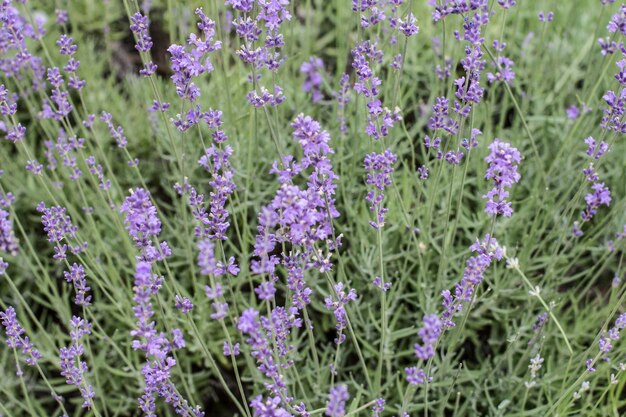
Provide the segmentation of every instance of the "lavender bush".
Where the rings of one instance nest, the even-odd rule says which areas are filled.
[[[242,417],[455,416],[618,416],[626,414],[626,290],[623,265],[626,243],[625,135],[626,131],[626,6],[612,0],[547,1],[485,0],[186,0],[0,0],[0,323],[0,417],[41,416],[237,416]]]

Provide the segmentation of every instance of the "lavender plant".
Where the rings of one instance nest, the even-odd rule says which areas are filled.
[[[0,366],[0,417],[75,416],[405,417],[410,416],[618,416],[626,413],[626,288],[623,283],[626,236],[623,135],[626,131],[626,5],[610,0],[524,2],[512,0],[212,0],[106,0],[0,0]]]

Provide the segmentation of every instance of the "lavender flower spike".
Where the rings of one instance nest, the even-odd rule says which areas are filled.
[[[1,323],[4,327],[7,339],[6,342],[9,348],[16,349],[21,349],[26,363],[31,366],[34,366],[43,357],[30,341],[28,336],[24,336],[25,331],[18,322],[17,319],[15,309],[10,305],[4,312],[0,312],[0,317]],[[18,363],[18,375],[21,375],[21,370]]]
[[[484,211],[491,216],[502,215],[506,217],[510,217],[514,211],[511,207],[511,203],[507,201],[509,194],[508,189],[520,180],[521,176],[517,170],[517,166],[521,161],[521,156],[520,152],[509,144],[496,138],[489,148],[492,152],[484,159],[490,164],[484,178],[493,180],[493,188],[486,194],[482,197],[488,200]]]
[[[344,385],[337,385],[339,386],[332,387],[328,395],[328,400],[326,408],[325,415],[329,417],[343,417],[345,414],[345,405],[349,398],[348,388]]]
[[[69,346],[60,348],[60,361],[61,375],[65,377],[67,384],[76,386],[79,390],[83,399],[82,408],[90,409],[93,405],[93,398],[95,394],[92,386],[86,383],[84,376],[88,369],[87,362],[80,361],[84,351],[84,347],[80,340],[91,333],[91,325],[88,321],[74,315],[70,322],[70,333],[72,342]]]

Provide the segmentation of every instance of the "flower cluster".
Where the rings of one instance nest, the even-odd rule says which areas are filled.
[[[418,336],[422,339],[422,344],[415,344],[414,348],[416,357],[421,360],[426,361],[435,355],[435,348],[439,338],[443,330],[443,324],[439,317],[435,314],[433,314],[424,316],[422,326],[418,332]]]
[[[176,364],[171,351],[185,346],[180,329],[172,329],[172,341],[168,340],[167,335],[157,332],[155,323],[153,319],[154,313],[151,299],[156,297],[164,279],[152,273],[152,268],[149,262],[139,261],[136,266],[134,292],[136,327],[130,332],[134,339],[132,345],[133,349],[144,351],[147,361],[142,370],[145,384],[143,395],[138,399],[141,410],[147,415],[152,416],[156,410],[156,397],[160,396],[167,403],[173,406],[178,415],[201,417],[205,414],[197,407],[192,408],[185,399],[181,397],[171,380],[171,370]]]
[[[608,32],[615,33],[619,32],[626,37],[626,5],[622,4],[619,10],[612,18],[607,27]]]
[[[335,339],[335,344],[342,344],[346,337],[344,331],[348,325],[348,320],[345,307],[350,301],[356,301],[357,297],[356,289],[344,289],[344,284],[340,282],[333,287],[334,295],[330,295],[325,298],[325,305],[327,309],[333,312],[336,322],[337,337]]]
[[[346,385],[338,385],[331,388],[328,395],[328,399],[325,412],[324,412],[327,417],[343,417],[346,413],[345,409],[346,403],[349,399],[349,395],[348,390]]]
[[[441,1],[433,0],[428,0],[429,5],[434,8],[432,15],[432,19],[434,22],[438,22],[450,15],[462,15],[471,14],[471,12],[481,9],[487,6],[487,0],[474,0],[467,2],[461,2],[454,0],[445,0]],[[502,7],[508,8],[515,4],[515,1],[505,0],[498,0]]]
[[[311,57],[310,59],[302,64],[299,72],[305,76],[305,80],[302,86],[302,90],[306,93],[310,93],[312,102],[315,103],[319,102],[322,98],[321,87],[323,80],[324,63],[319,57]]]
[[[106,125],[111,136],[115,141],[119,148],[125,148],[127,145],[127,140],[125,136],[123,126],[115,126],[112,121],[112,115],[109,113],[103,111],[101,114],[100,119]]]
[[[320,124],[310,117],[300,113],[293,122],[293,138],[297,140],[303,151],[303,159],[299,162],[295,162],[293,156],[284,156],[281,166],[275,161],[271,172],[277,174],[281,186],[270,204],[263,208],[259,215],[258,232],[254,248],[254,255],[260,258],[252,262],[252,269],[255,274],[268,274],[273,281],[277,279],[274,273],[275,266],[281,262],[276,256],[270,254],[278,243],[290,243],[303,250],[302,254],[284,258],[289,270],[298,274],[299,268],[292,263],[297,259],[302,262],[302,269],[313,267],[323,272],[332,268],[328,255],[324,254],[318,244],[328,241],[331,237],[336,240],[328,242],[329,249],[334,250],[340,243],[337,237],[333,236],[332,219],[340,216],[335,207],[335,193],[337,176],[334,172],[329,156],[333,151],[329,144],[330,136],[327,131],[321,129]],[[310,169],[306,189],[293,185],[292,179],[297,175]],[[301,282],[293,287],[303,289]],[[299,282],[300,278],[292,277]],[[276,228],[280,233],[275,232]]]
[[[266,317],[262,317],[259,321],[259,312],[253,309],[246,309],[242,314],[238,322],[237,327],[240,333],[246,337],[246,343],[250,346],[252,356],[256,361],[258,369],[267,379],[265,386],[274,396],[276,408],[284,402],[288,403],[292,400],[288,395],[286,382],[280,371],[282,367],[276,364],[273,347],[273,341],[283,345],[283,347],[289,333],[289,329],[294,325],[284,316],[282,317],[277,314],[272,314],[271,320]],[[274,322],[275,317],[280,321]]]
[[[229,145],[221,146],[227,139],[225,132],[219,128],[221,124],[221,111],[209,110],[211,116],[209,126],[213,131],[212,136],[214,143],[204,150],[204,154],[197,163],[204,168],[211,176],[209,184],[211,188],[210,197],[210,206],[208,214],[201,210],[194,213],[203,226],[196,230],[199,236],[220,240],[226,240],[226,232],[230,225],[228,219],[230,214],[225,207],[228,199],[235,191],[236,186],[233,180],[233,171],[230,162],[233,150]]]
[[[470,251],[477,253],[467,260],[462,279],[455,287],[454,295],[451,294],[449,290],[444,290],[442,293],[444,312],[442,315],[443,324],[445,328],[455,327],[452,319],[455,314],[463,309],[463,303],[467,303],[471,302],[474,295],[475,289],[482,281],[486,271],[494,260],[500,261],[503,256],[503,250],[495,239],[487,233],[481,242],[478,238],[470,247]]]
[[[13,223],[10,218],[10,213],[0,208],[0,251],[14,256],[18,254],[19,250],[18,242],[15,236],[13,228]],[[0,207],[2,206],[0,203]]]
[[[462,279],[455,285],[454,294],[449,290],[442,291],[443,305],[444,310],[440,316],[433,314],[424,316],[422,326],[418,332],[418,336],[422,339],[422,344],[415,344],[415,356],[422,361],[427,361],[435,355],[435,348],[443,332],[456,326],[453,320],[455,315],[463,310],[465,304],[469,304],[473,301],[476,287],[482,282],[485,273],[494,260],[500,261],[504,255],[503,249],[498,244],[496,240],[487,233],[482,241],[478,240],[470,246],[470,251],[477,253],[467,260]],[[429,378],[424,369],[416,367],[405,368],[405,374],[408,382],[413,385],[418,385],[423,383]]]
[[[586,208],[581,213],[582,223],[590,221],[594,217],[601,205],[609,206],[611,202],[611,193],[609,189],[604,183],[600,182],[599,176],[595,170],[593,160],[599,160],[609,149],[609,145],[603,141],[598,142],[592,136],[584,140],[587,147],[586,155],[593,161],[583,171],[585,178],[591,185],[592,192],[590,192],[585,196]],[[580,224],[577,221],[573,232],[575,236],[579,236],[583,234]]]
[[[78,77],[77,72],[80,65],[80,61],[76,59],[75,55],[78,47],[73,43],[73,39],[64,33],[56,43],[59,48],[60,55],[68,56],[67,64],[63,68],[68,77],[68,86],[73,89],[80,90],[86,85],[86,82]]]
[[[512,69],[514,62],[510,59],[505,56],[500,56],[493,65],[497,68],[497,72],[493,73],[487,73],[487,78],[489,82],[493,83],[499,81],[505,82],[511,84],[515,77],[515,73]]]
[[[375,42],[367,41],[361,41],[352,51],[353,62],[352,66],[357,76],[357,80],[354,85],[356,93],[364,96],[367,110],[367,121],[365,131],[367,135],[377,140],[388,136],[391,128],[401,120],[400,109],[390,110],[382,105],[382,101],[378,98],[382,81],[374,73],[372,66],[376,63],[382,63],[383,54]]]
[[[66,378],[67,384],[76,386],[79,390],[83,399],[82,407],[88,409],[92,407],[95,394],[93,387],[85,381],[85,375],[88,371],[88,364],[80,359],[84,353],[84,347],[81,341],[82,338],[91,334],[91,325],[88,321],[74,315],[70,322],[70,334],[72,343],[69,346],[61,348],[59,353],[60,357],[60,363],[61,375]]]
[[[41,202],[37,207],[37,211],[41,213],[41,222],[48,237],[48,241],[55,244],[54,248],[55,252],[54,259],[59,260],[66,259],[66,253],[68,249],[68,244],[63,242],[73,243],[71,241],[77,241],[77,233],[78,229],[73,223],[65,208],[58,206],[46,207],[45,203]],[[77,254],[83,252],[87,246],[87,242],[79,243],[69,247],[72,253]]]
[[[56,142],[48,141],[50,147],[49,152],[47,155],[48,163],[48,168],[51,170],[55,170],[57,166],[57,162],[54,155],[54,150],[55,150],[63,165],[66,168],[68,176],[71,181],[77,181],[82,177],[83,173],[79,167],[77,155],[81,153],[81,151],[84,147],[84,139],[74,136],[68,137],[64,129],[60,128],[59,131]]]
[[[58,67],[47,68],[47,81],[53,88],[50,97],[44,97],[42,105],[42,110],[39,116],[45,119],[53,119],[59,121],[65,118],[73,111],[73,107],[69,100],[69,93],[65,88],[65,83]]]
[[[69,271],[64,271],[64,277],[68,283],[72,284],[76,292],[75,299],[76,306],[86,306],[90,305],[91,299],[91,295],[89,295],[90,288],[86,282],[86,275],[84,267],[76,263],[69,267]]]
[[[360,24],[362,28],[368,28],[373,27],[386,20],[387,18],[384,8],[384,3],[377,0],[369,0],[364,1],[358,0],[352,0],[352,10],[360,13]]]
[[[547,23],[552,22],[552,21],[554,17],[554,13],[551,11],[546,12],[542,11],[541,10],[538,14],[538,18],[540,22]]]
[[[507,199],[509,195],[508,189],[520,180],[521,176],[517,170],[517,166],[521,161],[521,156],[520,152],[509,144],[496,138],[489,147],[491,153],[484,159],[490,164],[485,175],[485,179],[489,179],[493,181],[493,188],[482,197],[488,200],[484,211],[491,216],[502,215],[509,218],[513,212],[511,204]]]
[[[262,107],[268,104],[276,106],[283,102],[285,98],[281,87],[275,84],[270,92],[264,85],[259,88],[258,84],[262,75],[260,71],[264,68],[272,72],[277,72],[286,58],[281,51],[285,44],[283,36],[280,32],[282,24],[292,18],[289,10],[290,0],[248,0],[226,0],[225,4],[231,6],[238,14],[234,19],[232,23],[236,33],[241,41],[241,47],[236,51],[236,55],[245,63],[251,66],[252,72],[248,78],[255,88],[247,94],[247,100],[253,107]],[[264,39],[260,39],[264,35]]]
[[[4,326],[4,330],[7,338],[6,342],[9,348],[16,349],[21,349],[24,356],[24,360],[28,365],[33,366],[42,358],[40,353],[29,340],[29,337],[24,335],[25,331],[18,322],[15,310],[13,307],[9,306],[6,310],[0,313],[1,324]],[[18,375],[21,375],[21,370],[18,363]]]
[[[626,329],[626,313],[621,313],[615,321],[614,326],[607,332],[601,336],[598,342],[598,346],[601,353],[606,356],[613,348],[613,344],[619,339],[621,330]]]
[[[536,356],[530,359],[530,363],[528,367],[530,370],[530,376],[529,381],[524,382],[526,388],[530,388],[536,385],[537,381],[537,376],[541,368],[544,361],[544,358],[541,357],[539,353]]]
[[[392,175],[397,157],[389,148],[380,154],[374,153],[366,155],[364,162],[365,168],[367,172],[366,183],[374,187],[366,194],[366,200],[370,205],[370,210],[375,213],[375,219],[369,222],[372,227],[376,229],[382,228],[385,223],[385,216],[388,211],[382,204],[385,196],[384,192],[387,187],[392,184]]]
[[[21,15],[17,8],[13,7],[12,1],[5,0],[0,7],[0,41],[0,51],[3,55],[0,59],[0,70],[6,78],[20,78],[27,75],[32,83],[32,91],[42,91],[47,86],[44,78],[46,71],[41,58],[30,52],[28,45],[28,39],[39,40],[45,33],[41,19],[35,19],[31,22],[27,17]]]
[[[149,262],[160,260],[170,255],[171,251],[166,241],[158,243],[157,238],[161,231],[161,222],[158,217],[156,208],[152,203],[150,199],[150,194],[146,189],[138,188],[130,191],[131,193],[120,207],[119,211],[125,215],[124,225],[130,236],[141,251],[144,259]]]
[[[130,28],[136,40],[135,49],[142,54],[148,55],[153,45],[152,39],[149,32],[150,24],[148,17],[143,15],[139,12],[137,12],[130,18],[131,22]],[[143,76],[151,76],[156,72],[157,66],[150,59],[145,59],[144,66],[139,72]]]
[[[173,72],[172,79],[176,88],[176,92],[180,97],[193,103],[200,95],[200,91],[193,81],[193,78],[212,72],[214,68],[207,54],[221,48],[221,42],[213,39],[215,36],[215,22],[208,18],[203,12],[202,8],[197,8],[195,13],[199,18],[198,28],[201,30],[203,38],[198,36],[194,33],[190,34],[187,42],[189,50],[181,45],[173,44],[167,49],[171,56],[170,60]]]

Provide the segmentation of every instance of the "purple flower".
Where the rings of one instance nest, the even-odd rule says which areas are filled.
[[[226,134],[217,128],[213,133],[213,138],[216,143],[205,149],[204,154],[198,162],[211,176],[209,183],[211,190],[208,216],[206,216],[203,208],[199,213],[202,224],[199,229],[196,229],[196,234],[200,236],[216,240],[227,240],[226,233],[230,225],[229,219],[230,213],[226,208],[226,204],[231,195],[235,192],[236,186],[233,180],[234,175],[230,161],[233,151],[232,147],[227,145],[221,148],[220,143],[226,140]],[[195,201],[195,203],[201,204],[201,200],[204,196],[198,195],[199,200]],[[221,125],[221,120],[217,114],[215,117]],[[209,118],[209,126],[213,126]],[[209,114],[215,112],[211,110]],[[222,112],[217,112],[220,116]]]
[[[518,150],[507,143],[503,142],[496,138],[489,148],[491,152],[484,160],[490,164],[484,178],[493,180],[493,188],[486,194],[482,197],[488,200],[484,211],[491,216],[495,216],[499,214],[509,218],[513,212],[511,207],[511,203],[506,200],[509,195],[508,188],[519,181],[521,177],[517,170],[517,166],[521,161],[521,155]]]
[[[185,399],[181,398],[171,380],[171,370],[177,363],[171,355],[172,349],[181,349],[184,345],[184,340],[181,332],[176,329],[172,329],[172,342],[169,341],[164,333],[159,333],[156,329],[152,304],[152,298],[156,296],[162,285],[163,279],[152,273],[150,262],[138,261],[136,265],[134,292],[134,312],[136,320],[136,326],[130,333],[133,338],[132,349],[144,351],[147,362],[142,369],[145,384],[143,395],[138,399],[141,410],[147,415],[153,415],[156,405],[156,397],[160,396],[168,403],[174,406],[179,413],[184,411],[184,415],[203,416],[202,412],[198,407],[192,408]]]
[[[324,62],[319,58],[314,56],[300,66],[300,73],[305,75],[305,80],[302,86],[302,90],[307,93],[311,93],[312,102],[316,103],[322,99],[321,86],[323,81],[323,77],[322,73],[324,69]]]
[[[275,342],[280,342],[288,335],[286,326],[283,332],[278,332],[278,326],[290,325],[284,322],[283,318],[276,316],[269,320],[266,318],[264,326],[260,323],[258,311],[250,308],[244,310],[237,324],[237,328],[243,335],[247,336],[246,342],[250,347],[252,356],[256,361],[258,369],[267,379],[265,385],[276,397],[272,400],[264,403],[261,396],[257,397],[250,405],[255,409],[255,415],[262,416],[272,416],[272,414],[263,414],[266,406],[271,406],[270,409],[279,409],[282,401],[281,398],[288,398],[287,387],[283,377],[280,373],[281,367],[276,363],[274,358],[277,352],[273,351],[273,347],[272,338]],[[281,322],[274,322],[275,317]]]
[[[577,119],[579,117],[580,113],[580,112],[579,108],[575,105],[570,105],[566,110],[566,115],[568,119],[573,120]]]
[[[449,151],[445,154],[444,158],[449,164],[454,165],[459,165],[462,161],[464,154],[465,153],[461,152],[457,149],[457,151]]]
[[[228,303],[214,302],[212,305],[213,313],[210,314],[210,317],[215,320],[223,320],[228,314]]]
[[[61,375],[65,377],[67,384],[76,386],[79,390],[83,399],[82,408],[91,408],[93,404],[93,398],[95,394],[93,387],[84,381],[85,374],[88,372],[88,364],[80,359],[84,353],[84,347],[80,340],[84,337],[91,334],[91,325],[88,321],[74,315],[70,322],[70,332],[72,343],[68,346],[61,348],[59,353],[60,361]]]
[[[240,353],[240,345],[241,344],[237,343],[234,345],[229,344],[228,342],[224,342],[223,347],[223,352],[224,356],[238,356]]]
[[[622,4],[618,12],[613,16],[606,29],[611,33],[615,33],[619,31],[622,35],[626,36],[626,5]]]
[[[0,316],[1,324],[4,326],[5,334],[7,338],[6,342],[9,348],[16,349],[21,349],[26,363],[31,366],[34,366],[42,357],[39,352],[29,340],[28,336],[24,336],[25,331],[17,321],[16,313],[13,307],[9,306],[4,312],[0,312]],[[18,364],[18,375],[21,375],[21,370]]]
[[[273,299],[276,292],[273,281],[266,281],[262,283],[254,290],[260,300],[264,301]]]
[[[304,270],[307,263],[302,255],[293,255],[291,256],[286,256],[283,262],[287,272],[287,285],[292,293],[292,300],[293,304],[297,309],[301,310],[311,303],[311,296],[313,292],[304,279]]]
[[[55,21],[57,24],[62,25],[66,24],[69,20],[68,12],[66,10],[60,9],[56,9],[55,12],[55,17],[56,15]]]
[[[78,229],[72,222],[70,216],[66,214],[66,209],[59,206],[46,207],[42,201],[37,207],[37,211],[42,213],[41,222],[48,237],[48,241],[56,244],[54,259],[61,260],[66,258],[65,253],[67,249],[67,244],[60,243],[64,241],[69,243],[77,238],[76,234]],[[78,245],[71,247],[71,251],[76,254],[83,251],[87,245],[86,243],[79,243]]]
[[[108,129],[111,136],[116,142],[117,146],[120,148],[125,148],[127,144],[127,140],[124,134],[124,129],[120,126],[115,127],[112,122],[112,115],[103,111],[101,114],[100,120],[106,124]]]
[[[120,212],[125,214],[124,225],[130,236],[141,251],[144,258],[150,262],[163,259],[171,254],[169,247],[166,242],[162,242],[156,246],[153,244],[152,239],[156,240],[161,231],[161,223],[158,217],[156,208],[152,203],[150,199],[150,193],[142,188],[138,188],[130,191],[131,193],[120,207]]]
[[[428,121],[428,128],[433,131],[443,130],[451,135],[455,135],[459,127],[458,122],[449,116],[449,100],[444,97],[438,97],[432,108],[433,111],[431,116]]]
[[[422,344],[415,344],[414,348],[416,356],[420,359],[426,361],[435,355],[435,346],[443,330],[443,324],[440,319],[435,313],[430,315],[426,315],[423,319],[423,324],[418,332],[418,336],[422,339]]]
[[[2,209],[0,209],[0,251],[14,256],[18,254],[19,250],[18,242],[15,236],[13,228],[13,223],[10,219],[10,215],[9,212]]]
[[[187,49],[183,46],[175,44],[171,45],[168,49],[172,69],[174,73],[171,78],[175,85],[177,94],[182,98],[193,102],[200,96],[200,89],[193,83],[193,78],[212,72],[214,68],[207,55],[209,53],[221,48],[221,42],[213,39],[216,35],[215,28],[215,22],[208,18],[203,12],[202,8],[197,8],[195,14],[199,17],[200,21],[197,26],[201,31],[202,37],[197,36],[194,32],[190,34],[187,43]]]
[[[384,282],[384,285],[381,278],[382,277],[376,276],[373,281],[373,284],[378,288],[384,292],[386,292],[391,288],[392,284],[392,282],[388,281]]]
[[[540,22],[547,23],[552,22],[554,15],[554,13],[550,11],[546,13],[543,12],[545,11],[540,11],[538,14],[538,18]]]
[[[349,395],[348,390],[346,385],[338,385],[331,388],[328,395],[328,402],[327,400],[325,415],[329,417],[342,417],[346,414],[345,408],[346,402],[350,399]]]
[[[90,305],[91,295],[89,295],[90,288],[91,287],[87,286],[85,275],[86,276],[84,267],[75,263],[70,267],[69,271],[64,272],[64,277],[68,283],[70,283],[74,286],[76,294],[75,297],[75,301],[76,305],[81,306],[86,306]]]
[[[606,142],[602,141],[598,144],[593,137],[587,137],[584,142],[588,147],[587,151],[587,155],[597,160],[601,158],[609,149],[609,145]]]
[[[68,116],[72,112],[73,107],[69,100],[69,92],[64,87],[64,81],[59,69],[58,67],[47,68],[47,80],[53,88],[49,98],[48,97],[44,97],[42,105],[43,109],[40,113],[40,116],[45,119],[52,119],[60,121]]]
[[[261,0],[256,3],[258,7],[253,7],[255,3],[251,0],[227,0],[225,4],[230,5],[242,15],[235,17],[232,24],[241,40],[241,47],[236,51],[236,55],[246,64],[250,64],[256,73],[256,77],[249,76],[250,82],[254,84],[254,89],[248,93],[247,100],[253,107],[262,107],[266,105],[277,106],[285,100],[281,87],[275,84],[271,87],[272,93],[264,86],[257,85],[261,77],[261,69],[265,68],[272,72],[276,72],[281,66],[285,59],[281,51],[285,41],[280,31],[281,25],[292,17],[289,11],[289,0]],[[262,34],[266,35],[262,40]]]
[[[516,0],[498,0],[498,4],[505,9],[508,9],[516,5]]]
[[[183,297],[177,294],[175,296],[175,307],[179,310],[184,314],[186,314],[190,312],[193,308],[193,304],[192,304],[191,300],[186,297]]]
[[[252,11],[254,4],[254,0],[225,0],[225,5],[229,5],[235,9],[241,12],[248,13]]]
[[[408,37],[415,35],[419,32],[419,27],[415,24],[417,20],[411,11],[406,20],[400,19],[398,21],[398,25],[399,31]]]
[[[490,83],[501,81],[511,84],[514,79],[516,74],[512,69],[514,62],[505,56],[501,56],[496,59],[496,63],[492,65],[498,69],[496,73],[487,72],[487,78]]]
[[[415,367],[406,367],[405,370],[405,375],[408,383],[412,385],[421,385],[426,381],[427,377],[425,372],[423,369]]]
[[[217,267],[214,252],[214,245],[212,241],[208,239],[198,241],[197,248],[198,246],[198,256],[197,261],[200,271],[202,275],[215,275]]]
[[[147,16],[143,16],[140,12],[136,12],[131,18],[131,23],[130,28],[136,38],[136,43],[135,48],[140,52],[149,52],[153,45],[152,39],[149,33],[149,26],[150,22]]]
[[[545,312],[537,316],[537,321],[533,324],[532,329],[536,332],[542,329],[548,318],[548,314],[549,313]]]
[[[181,349],[185,347],[186,345],[183,334],[181,330],[177,328],[175,328],[171,330],[172,338],[172,345],[173,349]]]
[[[614,54],[618,47],[619,46],[617,42],[613,41],[610,37],[605,37],[607,38],[599,38],[598,41],[599,46],[600,45],[601,49],[601,53],[603,56],[610,55]]]
[[[380,417],[380,415],[384,412],[385,406],[386,401],[382,398],[379,398],[375,400],[375,404],[372,408],[372,416],[375,417]]]
[[[377,97],[380,91],[380,86],[382,82],[374,73],[372,66],[382,62],[383,53],[378,48],[377,44],[369,41],[362,41],[356,45],[352,52],[353,61],[352,66],[357,76],[357,80],[354,85],[354,90],[359,94],[364,96],[366,105],[368,112],[365,130],[366,134],[376,140],[388,136],[391,129],[401,118],[400,110],[396,108],[393,111],[383,106],[381,101]]]
[[[621,330],[626,329],[626,313],[621,313],[616,319],[613,327],[603,334],[600,338],[598,342],[598,347],[600,352],[606,356],[612,350],[614,343],[618,341],[620,337]],[[591,363],[587,362],[587,368],[591,367]]]
[[[503,256],[503,252],[495,238],[486,233],[482,241],[477,240],[469,249],[477,254],[467,260],[462,279],[455,286],[453,295],[449,290],[444,290],[442,293],[444,311],[441,315],[441,320],[445,329],[451,328],[455,326],[453,319],[454,315],[462,310],[464,305],[472,300],[475,288],[482,282],[485,273],[494,260],[500,260]]]
[[[593,192],[589,193],[585,196],[586,206],[585,210],[581,212],[581,216],[584,221],[590,221],[597,212],[597,209],[602,205],[609,206],[611,202],[611,193],[609,189],[602,183],[593,183],[592,188]]]
[[[111,187],[111,181],[107,179],[104,175],[104,171],[101,164],[97,164],[94,156],[88,156],[85,161],[89,167],[90,173],[97,177],[99,182],[98,186],[103,190],[109,190]]]
[[[281,185],[271,203],[263,207],[259,215],[258,231],[254,248],[254,254],[257,258],[250,264],[253,274],[267,274],[272,282],[276,282],[275,268],[280,262],[280,258],[270,254],[278,243],[288,243],[298,247],[302,254],[284,262],[288,269],[300,275],[295,262],[302,262],[307,269],[313,267],[323,272],[331,269],[330,252],[340,245],[340,241],[330,239],[333,234],[332,219],[338,217],[340,213],[336,210],[334,197],[337,177],[334,173],[329,156],[333,151],[329,144],[330,136],[327,131],[323,130],[318,122],[300,113],[293,122],[293,137],[299,144],[304,152],[301,162],[296,162],[292,156],[284,156],[280,168],[277,161],[270,172],[278,174]],[[308,290],[301,280],[293,282],[302,292],[294,294],[299,301],[297,305],[308,298]],[[292,180],[296,175],[309,171],[306,187],[295,186]],[[328,246],[328,253],[316,246],[317,242]]]
[[[448,58],[444,58],[444,62],[445,60],[443,68],[442,66],[438,64],[435,66],[435,70],[434,70],[436,75],[439,80],[446,80],[451,77],[452,65],[452,60]]]
[[[374,153],[366,155],[364,163],[367,174],[366,183],[374,187],[367,193],[365,200],[370,204],[370,211],[375,212],[376,216],[375,221],[370,221],[370,225],[376,229],[383,227],[385,223],[385,214],[389,210],[381,205],[385,196],[384,192],[387,187],[392,184],[392,175],[394,170],[393,166],[398,157],[389,149],[380,154]]]
[[[418,171],[420,180],[424,180],[428,179],[429,173],[429,171],[427,167],[423,165],[418,168]]]
[[[59,48],[60,55],[66,55],[70,56],[74,54],[77,50],[77,46],[73,43],[73,39],[64,33],[56,43]]]
[[[342,332],[348,325],[348,320],[345,308],[349,301],[356,301],[357,297],[356,290],[352,289],[345,291],[343,283],[339,282],[334,287],[334,296],[330,295],[325,298],[325,305],[327,309],[333,311],[336,322],[337,337],[335,339],[335,344],[341,344],[345,339],[346,335]]]
[[[250,402],[250,406],[252,409],[254,417],[293,417],[290,413],[281,406],[282,401],[280,397],[269,397],[265,400],[263,396],[259,395]]]

